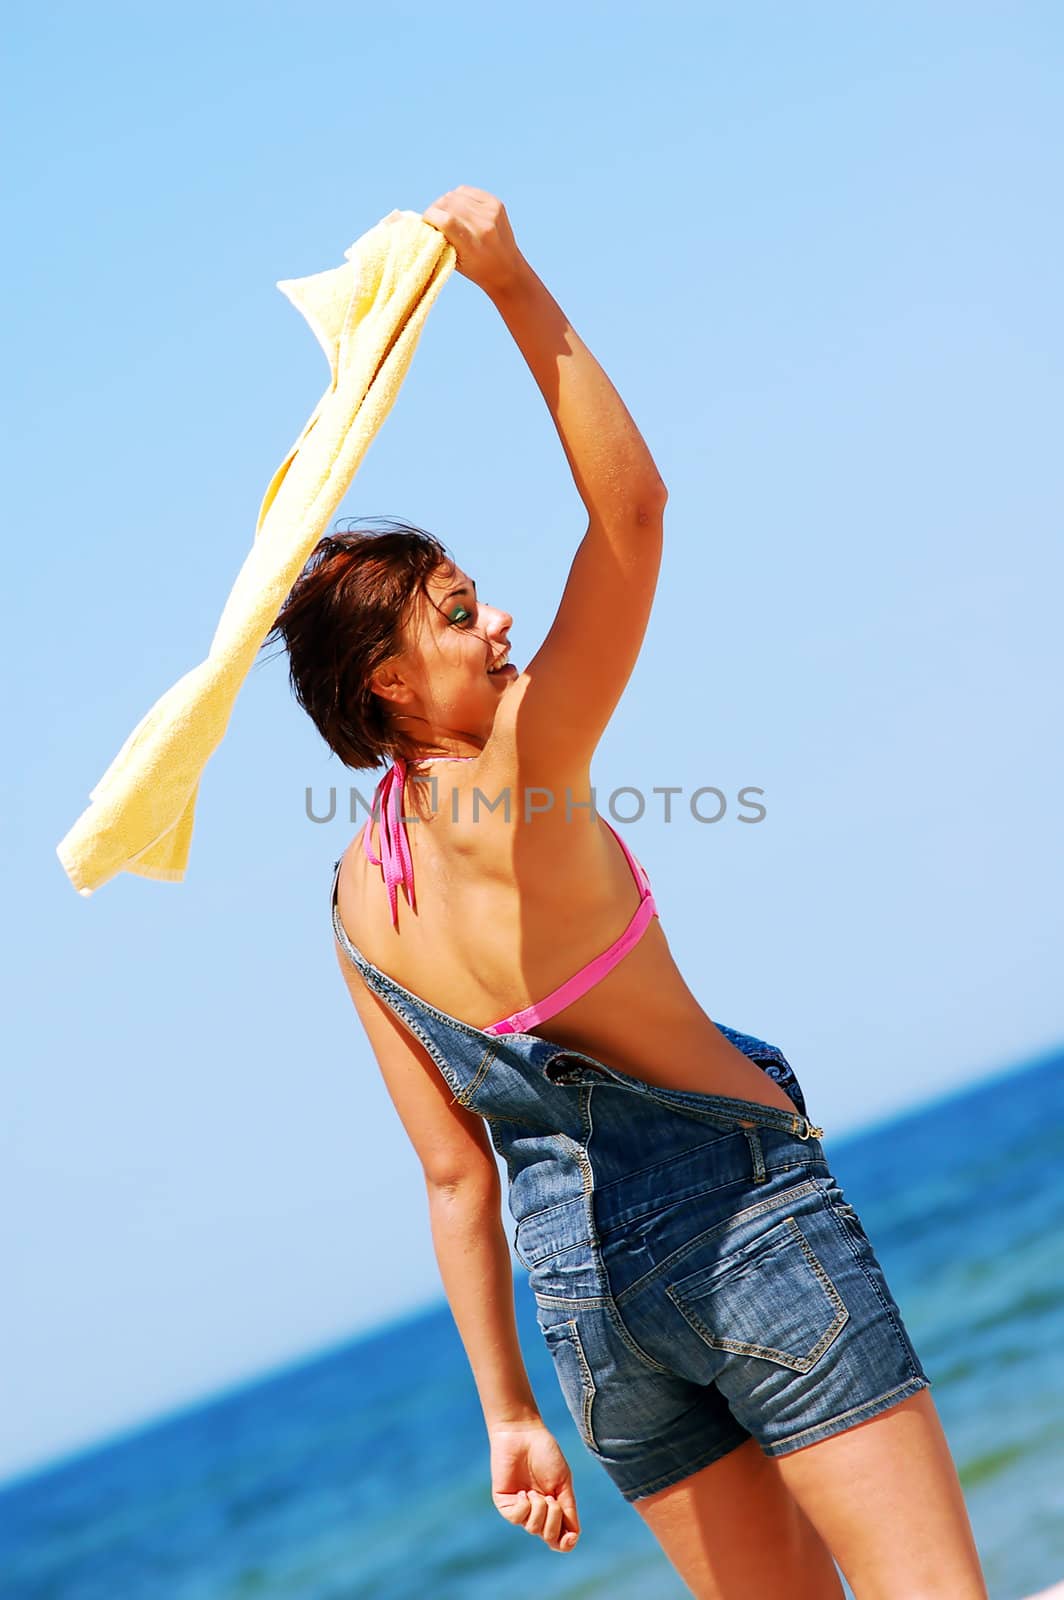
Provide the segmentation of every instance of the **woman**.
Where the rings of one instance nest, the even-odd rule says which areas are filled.
[[[551,631],[523,672],[508,660],[511,616],[477,595],[475,581],[431,536],[405,525],[323,539],[279,616],[296,694],[341,760],[357,771],[392,762],[375,795],[374,815],[334,867],[332,909],[337,958],[397,1110],[424,1168],[436,1254],[488,1426],[493,1501],[502,1515],[558,1552],[573,1549],[580,1531],[568,1464],[537,1410],[519,1349],[495,1151],[506,1158],[517,1253],[529,1271],[539,1322],[582,1441],[645,1520],[694,1595],[739,1600],[841,1596],[834,1556],[858,1597],[986,1597],[956,1470],[921,1366],[861,1224],[832,1175],[794,1074],[778,1048],[710,1020],[673,962],[644,870],[592,805],[590,762],[639,655],[660,567],[666,489],[628,410],[517,247],[504,207],[490,194],[462,185],[422,213],[456,248],[457,269],[486,293],[515,339],[552,414],[588,519]]]

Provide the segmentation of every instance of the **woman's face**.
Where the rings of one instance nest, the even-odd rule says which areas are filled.
[[[401,719],[397,726],[426,744],[463,733],[483,742],[490,733],[501,696],[518,675],[516,667],[508,664],[511,615],[477,599],[474,580],[458,566],[441,566],[426,583],[425,594],[407,626],[405,651],[374,676],[374,688],[388,701],[391,714]]]

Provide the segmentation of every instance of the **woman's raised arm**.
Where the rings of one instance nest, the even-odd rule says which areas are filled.
[[[519,741],[527,753],[549,749],[553,760],[576,771],[585,768],[639,657],[660,567],[663,513],[668,494],[648,448],[619,394],[516,245],[503,205],[493,196],[464,186],[442,197],[423,217],[442,231],[458,252],[457,270],[476,282],[492,300],[514,338],[548,405],[590,523],[575,557],[557,615],[542,647],[510,694],[520,696]]]

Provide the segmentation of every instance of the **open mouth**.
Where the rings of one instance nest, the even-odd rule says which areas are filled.
[[[488,669],[488,675],[501,675],[512,674],[516,676],[517,669],[510,664],[508,659],[509,655],[509,646],[503,655],[496,663],[493,667]]]

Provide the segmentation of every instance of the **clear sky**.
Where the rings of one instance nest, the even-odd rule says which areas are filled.
[[[180,887],[123,876],[80,899],[54,853],[128,733],[160,695],[201,659],[251,541],[261,495],[329,380],[322,351],[275,281],[327,269],[392,207],[420,211],[460,182],[500,195],[525,253],[616,382],[670,486],[665,566],[643,656],[596,762],[601,810],[614,787],[719,786],[730,806],[716,825],[652,805],[623,831],[647,868],[680,967],[711,1016],[783,1046],[829,1139],[1036,1056],[1064,1038],[1060,975],[1062,224],[1061,10],[1052,4],[540,4],[515,11],[477,4],[80,6],[43,0],[8,19],[8,509],[7,1040],[0,1170],[6,1312],[0,1323],[5,1396],[0,1472],[10,1473],[344,1338],[439,1295],[420,1176],[334,962],[327,906],[331,867],[354,828],[307,819],[352,782],[291,698],[283,656],[254,668],[201,786],[189,872]],[[583,526],[583,513],[543,401],[494,308],[457,274],[437,300],[401,394],[340,511],[411,518],[441,535],[490,600],[513,612],[513,660],[523,665],[546,632]],[[763,788],[764,822],[738,822],[741,787]]]

